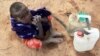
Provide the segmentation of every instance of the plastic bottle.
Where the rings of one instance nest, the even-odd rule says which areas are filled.
[[[67,26],[67,30],[70,35],[70,36],[74,36],[74,32],[79,29],[87,27],[86,17],[89,21],[89,24],[91,24],[91,16],[88,14],[84,12],[80,12],[78,13],[74,13],[70,15],[68,21]]]
[[[92,28],[89,30],[88,28],[84,28],[84,29],[91,34],[88,35],[84,34],[84,35],[81,33],[77,31],[74,33],[74,41],[73,42],[75,50],[79,52],[87,51],[92,50],[95,46],[96,43],[100,36],[99,35],[100,33],[98,29],[96,28]]]

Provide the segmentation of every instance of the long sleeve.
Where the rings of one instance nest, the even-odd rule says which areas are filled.
[[[35,25],[29,24],[25,24],[19,23],[13,20],[12,19],[11,24],[13,29],[19,37],[25,39],[29,39],[36,36],[38,33],[38,29]]]

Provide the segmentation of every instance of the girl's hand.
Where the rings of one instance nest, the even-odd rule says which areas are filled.
[[[36,25],[36,24],[41,22],[41,16],[40,15],[36,15],[32,17],[34,18],[32,23]]]

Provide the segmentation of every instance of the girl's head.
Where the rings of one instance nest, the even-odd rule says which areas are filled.
[[[16,20],[23,23],[30,23],[32,20],[32,16],[30,12],[29,13],[29,9],[22,3],[20,2],[16,2],[12,4],[10,8],[10,13],[11,17],[15,18],[15,20]]]

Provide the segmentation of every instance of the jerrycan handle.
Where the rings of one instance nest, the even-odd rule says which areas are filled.
[[[91,31],[90,22],[89,24],[89,19],[88,18],[84,18],[86,19],[87,26],[89,31],[90,29]]]

